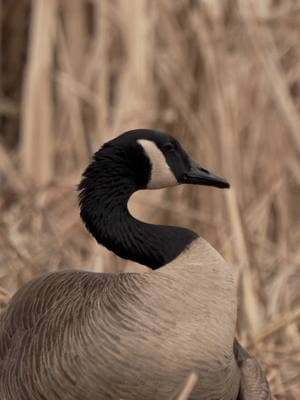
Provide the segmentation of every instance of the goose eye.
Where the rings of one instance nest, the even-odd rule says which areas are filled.
[[[174,147],[172,143],[170,142],[167,143],[162,146],[162,147],[165,152],[166,150],[166,152],[171,150],[175,148]]]

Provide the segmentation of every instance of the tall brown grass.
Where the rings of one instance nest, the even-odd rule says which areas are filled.
[[[300,0],[163,0],[159,1],[143,0],[3,0],[0,4],[1,26],[0,118],[1,122],[0,167],[0,303],[4,304],[13,292],[32,277],[42,272],[68,267],[93,269],[99,271],[141,268],[117,258],[100,247],[88,236],[79,219],[76,196],[76,185],[91,153],[105,141],[130,128],[143,127],[157,128],[173,133],[199,161],[226,176],[232,182],[232,189],[226,193],[208,189],[180,187],[147,195],[140,193],[133,198],[131,206],[135,214],[147,220],[178,224],[193,228],[210,241],[239,273],[239,305],[238,336],[259,359],[267,373],[275,399],[300,399],[300,393],[300,125]]]

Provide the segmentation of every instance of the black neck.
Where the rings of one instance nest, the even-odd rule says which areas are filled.
[[[178,256],[197,236],[194,232],[184,228],[171,226],[147,224],[136,219],[129,214],[127,204],[130,197],[138,188],[125,164],[116,165],[116,161],[100,153],[87,169],[79,187],[80,191],[80,198],[81,216],[87,228],[97,241],[119,256],[139,263],[155,269],[167,264]]]

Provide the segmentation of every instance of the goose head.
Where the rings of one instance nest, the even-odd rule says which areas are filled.
[[[116,161],[123,157],[123,161],[125,170],[135,183],[138,189],[158,189],[181,184],[188,184],[212,186],[220,188],[229,188],[229,183],[225,178],[218,176],[204,168],[192,159],[182,147],[176,139],[167,133],[146,129],[136,129],[124,133],[112,140],[106,143],[99,152],[110,152],[111,156],[115,155]],[[117,161],[115,165],[120,165]]]
[[[199,235],[185,228],[171,226],[147,224],[132,217],[127,206],[130,196],[136,191],[146,189],[156,189],[183,184],[206,185],[222,188],[229,188],[227,180],[210,172],[198,164],[188,155],[175,138],[166,133],[144,129],[138,129],[126,132],[103,145],[95,154],[91,162],[84,172],[79,188],[80,214],[88,230],[98,242],[123,258],[132,260],[154,269],[165,265],[176,258]]]

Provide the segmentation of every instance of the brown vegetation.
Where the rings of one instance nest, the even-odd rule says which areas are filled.
[[[197,230],[217,248],[239,273],[239,309],[238,334],[244,344],[257,356],[266,370],[275,399],[300,399],[300,162],[300,0],[53,0],[1,0],[0,4],[1,33],[0,118],[1,122],[0,167],[0,304],[4,304],[13,292],[32,277],[46,271],[69,267],[103,271],[141,268],[117,258],[95,244],[86,232],[79,219],[75,189],[90,154],[106,140],[127,129],[139,127],[159,128],[174,134],[199,161],[227,177],[233,188],[226,192],[205,188],[177,188],[148,194],[140,193],[133,198],[131,206],[135,214],[147,220],[184,225]]]

